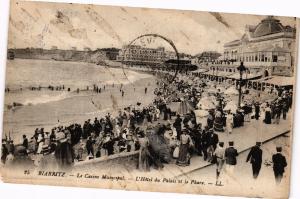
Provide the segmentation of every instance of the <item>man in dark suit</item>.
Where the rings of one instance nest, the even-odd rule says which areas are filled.
[[[207,160],[208,156],[207,150],[209,146],[209,135],[208,130],[209,130],[207,126],[206,125],[205,129],[202,134],[202,138],[201,142],[203,154],[204,160],[205,161]]]
[[[27,140],[26,135],[23,135],[23,141],[22,145],[27,149],[28,149],[28,138]]]
[[[282,147],[276,147],[276,149],[277,153],[272,156],[273,165],[273,169],[275,177],[276,183],[278,184],[280,183],[283,176],[284,170],[287,165],[286,159],[284,155],[281,154],[282,150]]]
[[[214,150],[215,150],[219,141],[218,135],[212,130],[214,129],[209,129],[209,136],[208,143],[209,141],[209,146],[212,146]]]
[[[260,149],[261,143],[262,142],[256,142],[256,145],[252,147],[247,157],[246,161],[247,163],[250,159],[250,163],[252,164],[253,177],[255,180],[258,176],[261,168],[262,160],[262,150]]]
[[[177,134],[177,139],[180,140],[181,130],[182,124],[182,120],[180,116],[181,115],[177,115],[177,118],[176,118],[174,123],[173,126],[176,130]]]
[[[237,161],[236,157],[238,156],[238,152],[237,151],[234,147],[234,142],[232,141],[229,142],[229,146],[230,147],[226,148],[225,153],[226,165],[226,169],[230,174],[231,175],[233,174],[236,163],[237,165]]]

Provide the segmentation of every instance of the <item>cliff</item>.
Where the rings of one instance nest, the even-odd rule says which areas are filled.
[[[88,62],[93,63],[105,63],[106,60],[110,60],[113,59],[110,54],[107,53],[107,51],[103,51],[100,49],[98,49],[94,51],[85,51],[71,50],[51,49],[51,50],[36,48],[26,48],[24,49],[9,49],[8,52],[10,53],[14,53],[14,57],[16,58],[27,59],[38,59],[49,60],[70,61]]]

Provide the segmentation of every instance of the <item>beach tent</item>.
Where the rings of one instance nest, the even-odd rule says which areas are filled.
[[[198,108],[198,105],[204,104],[208,102],[208,101],[214,104],[217,104],[217,101],[215,96],[205,96],[201,98],[198,103],[197,106]]]
[[[207,110],[194,110],[195,115],[197,124],[201,123],[203,125],[201,126],[206,126],[207,124],[207,118],[208,114],[209,114]]]
[[[185,100],[181,102],[180,101],[179,106],[177,110],[177,113],[181,115],[184,115],[189,113],[195,109],[190,105],[191,104],[187,101]]]
[[[180,102],[171,102],[166,106],[168,107],[173,111],[177,111],[178,107],[180,106]]]
[[[204,117],[208,116],[209,112],[206,110],[198,109],[200,110],[194,110],[194,112],[197,118],[198,117]]]
[[[227,89],[224,93],[224,94],[229,95],[238,95],[239,94],[238,90],[234,87],[231,87]]]
[[[201,107],[202,110],[206,110],[215,109],[216,107],[216,105],[213,100],[208,97],[204,97],[206,98],[203,98],[198,102],[197,107],[201,108],[199,107]]]

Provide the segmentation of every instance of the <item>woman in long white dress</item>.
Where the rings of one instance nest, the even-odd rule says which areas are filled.
[[[226,130],[228,134],[231,134],[233,129],[233,116],[230,110],[229,109],[226,119]]]

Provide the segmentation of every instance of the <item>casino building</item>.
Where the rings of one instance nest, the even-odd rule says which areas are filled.
[[[237,68],[242,61],[247,69],[245,73],[244,79],[262,78],[270,76],[293,76],[296,58],[295,56],[296,34],[296,28],[289,26],[285,26],[277,19],[272,16],[268,16],[255,26],[247,25],[245,29],[245,32],[241,38],[224,44],[224,54],[216,61],[210,63],[210,70],[205,75],[225,77],[231,78],[230,76],[238,78],[239,77]]]

